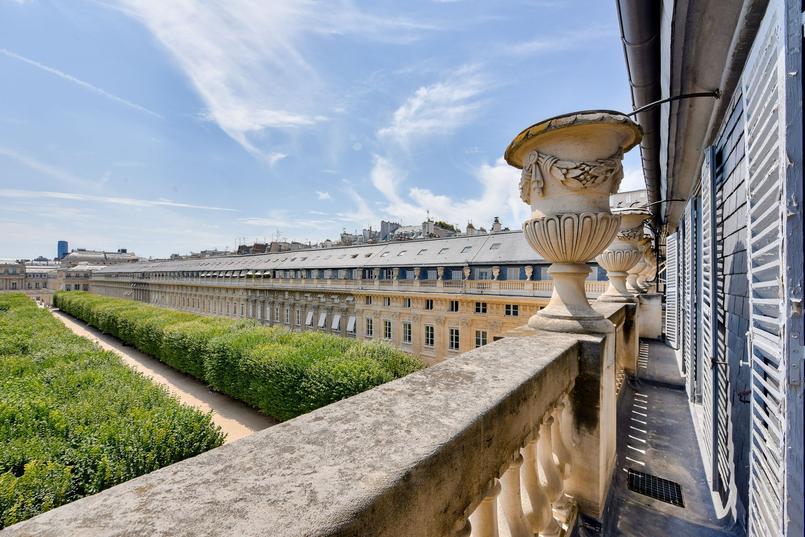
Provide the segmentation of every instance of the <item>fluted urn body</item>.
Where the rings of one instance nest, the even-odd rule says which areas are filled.
[[[645,253],[650,247],[650,239],[641,232],[641,234],[638,240],[638,244],[641,254],[640,260],[628,271],[627,280],[627,289],[634,294],[640,294],[645,293],[648,288],[644,286],[644,282],[640,282],[640,275],[647,269],[649,265],[645,257]]]
[[[554,290],[548,306],[529,319],[530,327],[547,330],[574,332],[610,332],[613,326],[591,307],[586,296],[584,282],[590,270],[586,263],[606,249],[620,228],[620,216],[610,213],[609,194],[617,192],[623,176],[622,159],[624,153],[639,143],[641,136],[640,128],[627,117],[617,112],[591,111],[563,115],[536,124],[520,133],[506,150],[505,157],[509,164],[522,169],[520,188],[521,198],[532,207],[532,216],[523,225],[524,234],[531,247],[552,264],[548,271],[554,281]]]
[[[649,216],[648,212],[642,209],[628,209],[614,212],[621,217],[620,227],[614,241],[600,254],[596,257],[596,261],[606,270],[609,281],[608,289],[597,300],[604,302],[614,302],[633,303],[637,302],[635,295],[626,288],[627,273],[644,257],[638,241],[643,234],[643,223]]]
[[[657,266],[655,251],[653,247],[649,246],[643,254],[643,259],[646,263],[646,267],[640,274],[637,281],[638,285],[644,288],[647,292],[650,291],[653,285],[652,281],[655,279]]]

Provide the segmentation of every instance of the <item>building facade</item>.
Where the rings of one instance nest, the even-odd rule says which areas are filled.
[[[115,252],[111,252],[81,249],[77,249],[66,255],[61,261],[62,266],[68,267],[77,265],[83,263],[93,265],[107,265],[123,263],[134,263],[140,260],[133,252],[129,252],[125,249],[119,249]]]
[[[643,3],[621,0],[618,4],[635,109],[674,95],[682,98],[643,111],[637,116],[646,134],[641,152],[660,245],[666,259],[662,282],[667,286],[665,335],[676,350],[680,369],[684,372],[691,413],[716,512],[734,522],[752,536],[803,535],[803,336],[802,301],[803,269],[803,159],[802,86],[803,6],[799,0],[773,0],[766,2]],[[707,47],[694,42],[706,34]]]
[[[25,287],[25,265],[19,261],[13,260],[0,260],[0,291],[22,291]]]
[[[89,289],[96,294],[127,298],[203,314],[255,319],[262,323],[298,331],[317,330],[355,338],[386,341],[431,363],[499,339],[504,333],[519,326],[548,302],[552,289],[544,261],[529,247],[520,231],[469,237],[396,242],[365,246],[310,250],[262,255],[116,265],[94,270]],[[588,291],[595,296],[606,288],[606,281],[598,281],[599,271],[596,266],[588,282]]]

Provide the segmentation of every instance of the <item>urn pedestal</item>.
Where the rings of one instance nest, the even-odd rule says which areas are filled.
[[[607,270],[609,285],[606,291],[598,297],[598,301],[609,302],[636,303],[637,301],[633,293],[627,289],[626,282],[628,271],[642,259],[643,255],[638,242],[643,233],[643,223],[650,215],[644,210],[630,209],[616,212],[621,218],[621,226],[615,239],[601,254],[596,257],[596,261]]]
[[[509,164],[522,169],[520,188],[521,198],[532,207],[532,216],[523,225],[524,235],[530,246],[552,264],[548,271],[554,281],[553,293],[547,306],[529,319],[529,327],[550,331],[607,333],[613,330],[612,324],[590,306],[583,283],[590,271],[587,264],[608,246],[620,229],[620,216],[610,213],[609,196],[618,190],[623,175],[621,162],[624,153],[641,142],[640,128],[627,117],[617,112],[591,111],[563,115],[536,124],[520,133],[507,148],[505,158]]]

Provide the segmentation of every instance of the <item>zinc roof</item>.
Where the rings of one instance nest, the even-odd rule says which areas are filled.
[[[545,261],[527,243],[521,231],[515,231],[483,235],[391,242],[368,245],[302,250],[278,253],[198,259],[140,262],[105,267],[98,272],[105,273],[194,271],[282,270],[360,268],[448,266],[541,263]]]

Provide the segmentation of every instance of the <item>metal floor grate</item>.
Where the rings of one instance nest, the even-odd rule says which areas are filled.
[[[630,469],[628,469],[628,488],[633,491],[667,503],[685,508],[682,493],[681,486],[677,483],[648,474]]]

